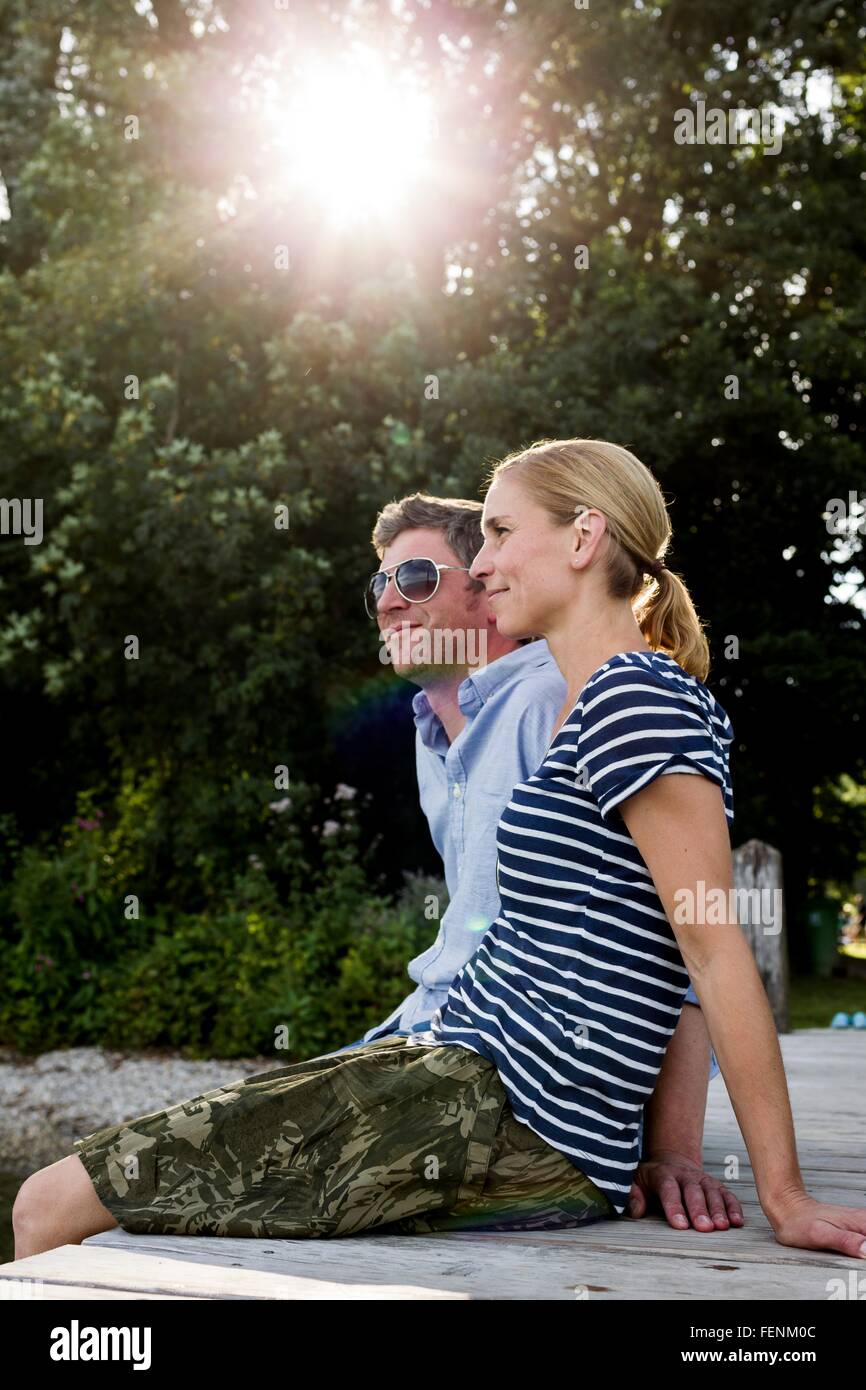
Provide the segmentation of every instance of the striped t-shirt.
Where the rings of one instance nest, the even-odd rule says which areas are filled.
[[[495,1063],[515,1117],[560,1151],[607,1194],[619,1215],[624,1209],[639,1160],[639,1124],[644,1103],[651,1097],[690,979],[654,883],[616,807],[663,773],[706,775],[721,787],[729,827],[733,815],[727,751],[734,733],[727,715],[703,683],[686,673],[673,658],[658,652],[628,652],[614,655],[590,677],[537,772],[514,789],[497,829],[500,913],[450,987],[446,1003],[433,1015],[429,1037],[439,1043],[461,1044]]]

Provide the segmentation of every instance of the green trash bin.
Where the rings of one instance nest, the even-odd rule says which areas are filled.
[[[836,963],[839,934],[838,920],[839,916],[839,905],[836,900],[825,895],[808,900],[806,908],[806,921],[813,975],[822,978],[830,978]]]

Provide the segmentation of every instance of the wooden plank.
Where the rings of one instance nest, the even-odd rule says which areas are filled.
[[[470,1295],[425,1285],[416,1268],[404,1285],[394,1281],[393,1276],[370,1284],[343,1277],[334,1280],[276,1272],[265,1273],[235,1264],[227,1266],[211,1260],[205,1263],[182,1259],[171,1259],[126,1248],[96,1248],[89,1242],[85,1245],[67,1245],[41,1254],[0,1266],[0,1279],[34,1278],[59,1286],[125,1291],[134,1296],[140,1293],[214,1299],[382,1299],[395,1300],[444,1297],[466,1298]]]
[[[5,1280],[0,1279],[0,1308],[5,1304],[19,1306],[32,1302],[53,1301],[74,1302],[89,1301],[97,1302],[108,1301],[193,1301],[189,1296],[167,1293],[148,1293],[71,1284],[41,1283],[32,1294],[28,1293],[24,1297],[12,1296],[2,1288]]]
[[[559,1241],[538,1244],[512,1237],[484,1238],[455,1233],[433,1237],[390,1238],[387,1253],[373,1236],[332,1241],[292,1242],[294,1247],[317,1245],[316,1276],[302,1277],[161,1258],[120,1250],[68,1247],[17,1263],[48,1282],[73,1286],[216,1298],[319,1299],[405,1299],[446,1297],[479,1300],[525,1300],[626,1299],[798,1300],[827,1299],[829,1279],[844,1276],[854,1262],[802,1263],[708,1254],[686,1258],[650,1250],[644,1254],[633,1249],[612,1251],[576,1247]],[[406,1282],[400,1284],[401,1270],[406,1269]]]
[[[806,1188],[816,1200],[831,1204],[866,1210],[866,1194],[862,1188],[839,1188],[827,1185],[809,1183]],[[754,1189],[747,1190],[745,1194],[736,1186],[734,1190],[739,1200],[747,1221],[752,1219],[765,1221],[762,1208]]]
[[[830,1179],[834,1181],[838,1180],[855,1185],[866,1181],[866,1161],[858,1164],[854,1156],[845,1154],[834,1154],[828,1151],[821,1156],[799,1154],[800,1167],[805,1179],[809,1175],[816,1181]],[[706,1171],[724,1181],[724,1171],[726,1164],[722,1161],[723,1155],[716,1156],[705,1151],[703,1156],[704,1166]],[[740,1159],[741,1180],[752,1179],[752,1171],[747,1157]]]
[[[656,1252],[687,1258],[739,1258],[774,1263],[849,1267],[850,1260],[830,1252],[806,1251],[779,1245],[761,1214],[744,1227],[703,1233],[692,1229],[677,1231],[657,1216],[636,1221],[600,1222],[574,1230],[543,1232],[448,1232],[433,1237],[384,1235],[328,1240],[242,1240],[163,1236],[133,1236],[112,1230],[85,1243],[156,1254],[182,1262],[218,1263],[230,1268],[241,1260],[246,1268],[297,1274],[309,1269],[343,1271],[350,1260],[353,1271],[363,1269],[366,1278],[375,1267],[390,1272],[435,1267],[439,1252],[447,1264],[454,1256],[448,1253],[449,1243],[485,1253],[515,1246],[530,1258],[556,1248],[567,1252],[570,1258],[580,1259],[586,1251],[646,1255]]]
[[[866,1179],[861,1175],[829,1170],[822,1172],[811,1169],[803,1170],[804,1180],[807,1190],[819,1200],[857,1206],[863,1204],[862,1200],[866,1195]],[[757,1202],[757,1191],[751,1172],[743,1172],[737,1180],[724,1179],[719,1170],[715,1175],[742,1201],[747,1200]]]

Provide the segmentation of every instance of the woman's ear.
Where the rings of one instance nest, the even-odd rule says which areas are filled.
[[[592,539],[592,526],[583,521],[583,517],[591,510],[585,506],[580,506],[575,509],[574,529],[575,533],[572,555],[573,560],[579,556],[583,559],[581,553],[585,547]]]

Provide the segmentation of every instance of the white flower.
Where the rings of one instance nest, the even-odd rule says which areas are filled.
[[[276,813],[281,813],[288,809],[291,804],[291,800],[288,796],[279,800],[268,804],[269,808]]]
[[[326,820],[322,827],[322,837],[329,837],[338,833],[340,828],[339,822],[332,820]]]
[[[349,801],[353,800],[357,793],[357,789],[340,782],[335,789],[334,800],[345,800]]]

